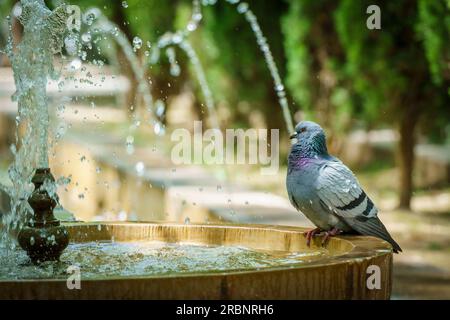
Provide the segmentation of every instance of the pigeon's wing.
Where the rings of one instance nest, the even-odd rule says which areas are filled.
[[[341,219],[354,230],[359,233],[365,235],[369,235],[381,238],[392,244],[395,252],[402,250],[392,238],[382,223],[377,216],[378,211],[371,200],[362,189],[358,181],[349,168],[339,161],[334,161],[327,163],[320,168],[316,186],[317,194],[323,207],[327,210]]]

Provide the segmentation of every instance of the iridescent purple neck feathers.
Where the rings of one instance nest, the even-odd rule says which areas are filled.
[[[327,150],[325,134],[323,132],[319,132],[303,140],[301,139],[291,147],[291,151],[289,155],[288,162],[288,167],[298,168],[302,168],[307,166],[308,164],[317,162],[322,159],[330,157]]]

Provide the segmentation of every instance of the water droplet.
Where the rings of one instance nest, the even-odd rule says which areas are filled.
[[[177,77],[180,75],[181,71],[181,69],[178,64],[172,64],[170,68],[170,73],[172,76]],[[170,88],[170,84],[169,82],[169,86]]]
[[[202,14],[200,13],[195,13],[194,15],[193,13],[192,19],[197,22],[199,22],[202,18]]]
[[[128,136],[127,136],[126,140],[126,144],[129,145],[133,144],[134,142],[134,136],[130,135]]]
[[[16,3],[16,4],[13,9],[12,12],[14,16],[14,17],[18,18],[17,17],[21,16],[22,12],[22,5],[21,7],[20,3]]]
[[[80,69],[82,64],[81,60],[79,58],[75,58],[77,59],[72,60],[69,66],[70,70],[73,71]]]
[[[188,217],[186,217],[184,221],[185,226],[186,225],[189,225],[190,223],[190,218]]]
[[[143,175],[145,169],[145,165],[144,163],[140,161],[141,162],[137,162],[135,166],[135,169],[138,175],[141,176]]]
[[[138,38],[140,37],[137,37],[137,36],[133,38],[133,47],[134,51],[135,51],[141,48],[142,46],[142,39]]]
[[[165,134],[165,130],[162,124],[158,122],[154,126],[154,130],[155,134],[159,135],[160,136],[164,135]]]
[[[196,30],[197,26],[197,23],[193,22],[195,21],[190,21],[192,22],[189,22],[187,26],[187,30],[191,32],[195,30]]]
[[[241,3],[237,6],[237,11],[242,14],[246,13],[248,11],[248,7],[249,7],[247,3],[245,2]]]
[[[127,219],[128,214],[124,211],[120,211],[118,215],[118,220],[121,221],[126,221]]]
[[[177,44],[181,43],[183,39],[181,35],[177,33],[178,34],[173,35],[172,39],[173,43]]]
[[[69,36],[64,39],[64,45],[68,54],[72,56],[76,54],[78,45],[77,44],[78,40],[74,38]]]
[[[128,8],[128,4],[127,1],[122,1],[122,7],[124,8]]]
[[[91,41],[91,35],[88,33],[84,33],[83,35],[82,33],[81,39],[83,42],[88,43]]]
[[[159,100],[158,99],[155,103],[155,110],[156,108],[155,114],[159,117],[161,118],[164,113],[165,109],[165,105],[163,101]]]

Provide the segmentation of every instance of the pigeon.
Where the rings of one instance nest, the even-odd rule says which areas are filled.
[[[338,159],[328,154],[324,130],[317,124],[311,121],[302,121],[295,128],[295,132],[289,138],[298,140],[292,145],[288,160],[288,167],[286,185],[290,201],[295,208],[303,213],[317,228],[309,231],[305,234],[308,246],[315,235],[326,232],[322,240],[322,246],[326,243],[330,237],[344,233],[353,233],[381,238],[391,244],[395,253],[402,252],[401,248],[390,235],[384,225],[377,216],[378,210],[372,201],[365,193],[352,171]]]

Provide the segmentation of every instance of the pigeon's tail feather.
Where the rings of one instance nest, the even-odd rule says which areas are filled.
[[[392,246],[395,253],[402,252],[401,248],[398,244],[391,236],[381,221],[378,217],[373,217],[364,221],[356,219],[352,219],[351,223],[349,223],[352,228],[359,233],[363,235],[367,235],[377,237],[389,242]]]

